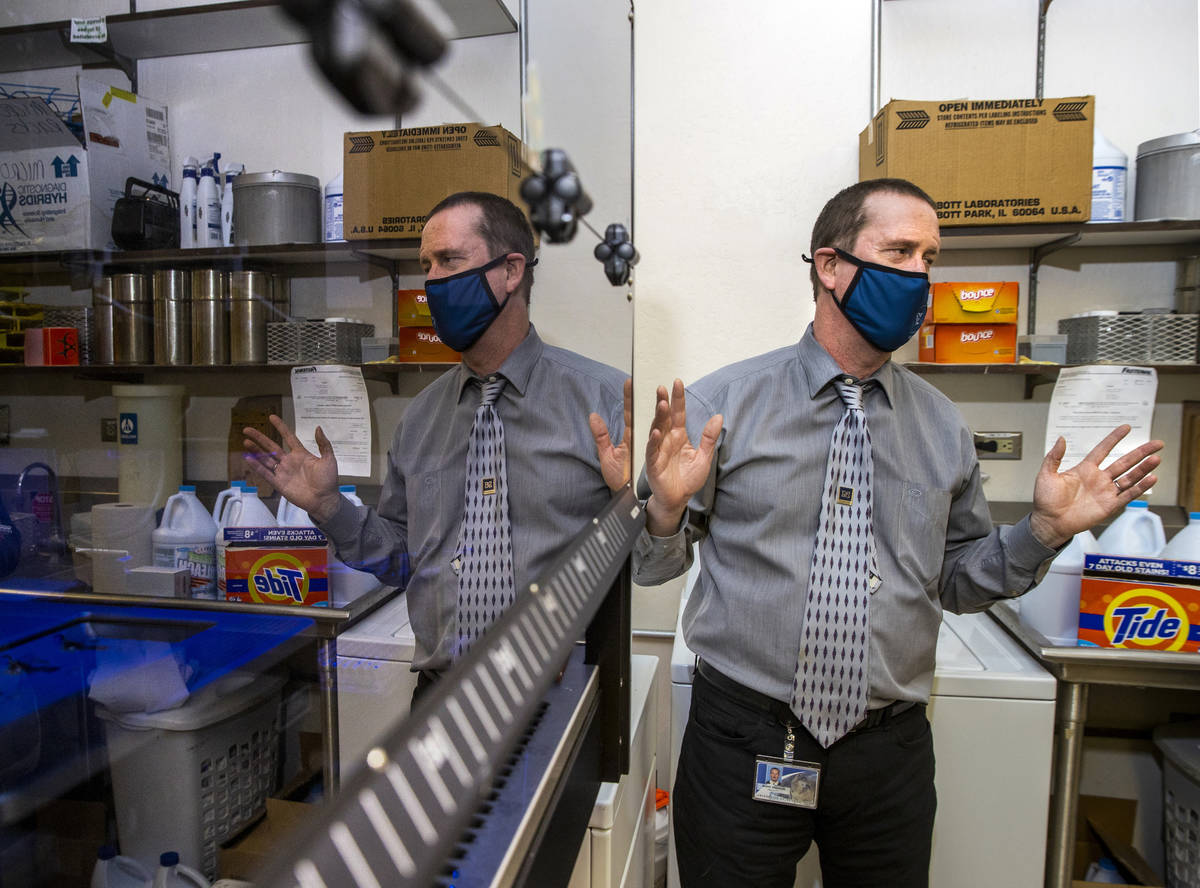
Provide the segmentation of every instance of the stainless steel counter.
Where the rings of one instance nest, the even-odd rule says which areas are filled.
[[[1056,646],[1019,620],[1015,606],[1008,601],[993,606],[988,613],[1058,680],[1054,758],[1055,769],[1047,848],[1045,888],[1070,888],[1072,873],[1072,863],[1083,738],[1088,706],[1088,689],[1091,684],[1148,687],[1200,691],[1200,655],[1193,653],[1127,650],[1081,646]]]

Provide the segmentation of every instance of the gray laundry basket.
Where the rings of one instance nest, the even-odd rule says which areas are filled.
[[[1164,827],[1167,888],[1200,888],[1200,720],[1161,726],[1154,731],[1154,742],[1163,754],[1164,786]]]

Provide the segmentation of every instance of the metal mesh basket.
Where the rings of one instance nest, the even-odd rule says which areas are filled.
[[[347,321],[291,321],[267,323],[267,364],[355,364],[361,362],[361,339],[374,336],[374,325]]]
[[[1136,362],[1188,364],[1197,362],[1198,316],[1163,313],[1123,313],[1118,315],[1063,318],[1058,321],[1058,333],[1068,335],[1067,362],[1073,364],[1100,362]]]

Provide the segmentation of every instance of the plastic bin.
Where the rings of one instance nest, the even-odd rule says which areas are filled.
[[[111,770],[120,851],[153,869],[163,851],[178,851],[182,862],[203,872],[210,880],[216,877],[218,845],[264,812],[266,799],[273,787],[278,757],[278,720],[284,679],[280,676],[243,674],[230,675],[198,691],[180,708],[153,713],[115,713],[98,706],[97,714],[104,722]]]
[[[1154,731],[1154,740],[1164,757],[1164,827],[1167,888],[1200,888],[1200,720],[1161,726]]]

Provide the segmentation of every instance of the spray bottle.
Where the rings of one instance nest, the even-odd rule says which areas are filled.
[[[198,177],[198,162],[195,157],[189,156],[185,159],[179,202],[180,222],[180,248],[191,248],[196,246],[196,220]]]
[[[213,166],[211,160],[203,166],[197,188],[196,219],[196,247],[216,247],[221,245],[221,204]]]
[[[233,246],[233,216],[234,204],[233,179],[244,171],[244,164],[228,164],[224,176],[224,186],[221,198],[221,223],[223,246]]]

